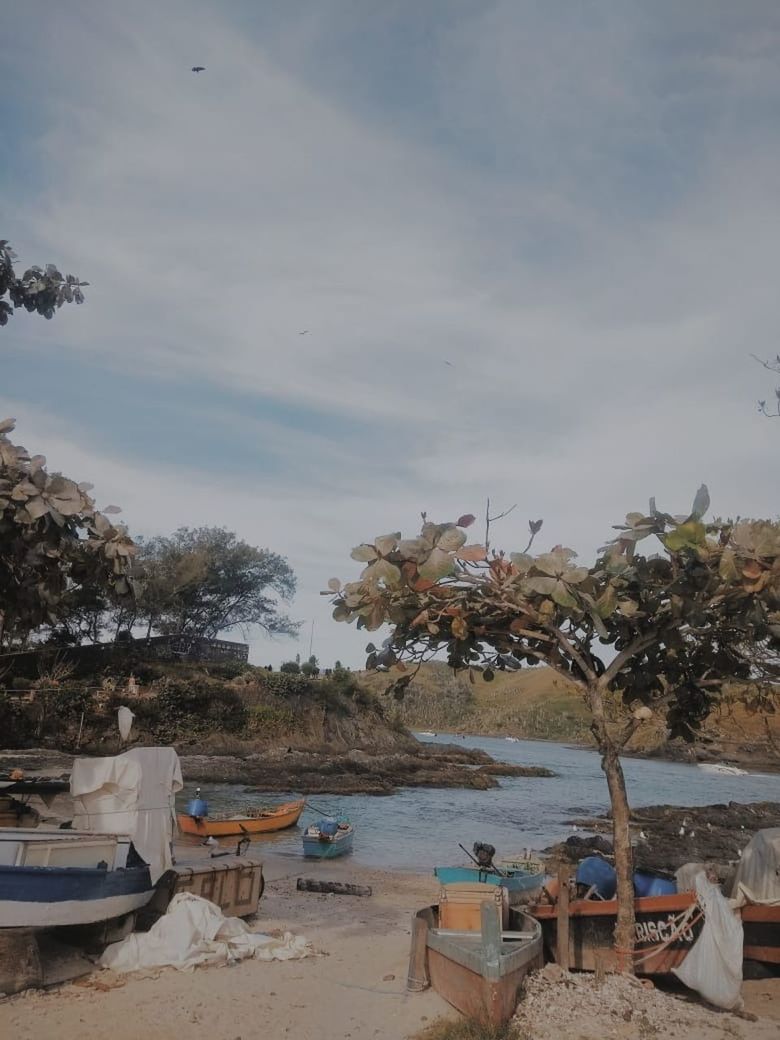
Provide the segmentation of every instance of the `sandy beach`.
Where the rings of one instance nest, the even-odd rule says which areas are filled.
[[[434,877],[361,868],[347,860],[328,864],[307,864],[291,857],[267,856],[265,862],[266,889],[254,927],[262,931],[287,930],[309,938],[320,955],[299,961],[276,962],[246,961],[231,967],[198,969],[190,974],[167,969],[138,976],[117,976],[104,970],[48,991],[32,991],[0,1001],[0,1036],[23,1040],[60,1040],[76,1036],[81,1040],[179,1040],[248,1040],[289,1037],[304,1040],[406,1040],[441,1017],[455,1020],[458,1014],[431,990],[418,995],[405,993],[411,917],[414,910],[436,898]],[[780,1028],[780,979],[745,982],[744,991],[747,1010],[759,1016],[758,1022],[710,1012],[686,999],[653,991],[653,1013],[675,1024],[675,1035],[686,1040],[771,1040]],[[584,1008],[570,1027],[560,1022],[557,1035],[570,1037],[613,1036],[630,1040],[658,1035],[641,1016],[629,1023],[610,1013],[606,1029],[595,1011]],[[294,884],[300,875],[372,885],[372,897],[354,897],[298,892]],[[543,1037],[538,1009],[532,1021],[522,1020],[524,1030]]]

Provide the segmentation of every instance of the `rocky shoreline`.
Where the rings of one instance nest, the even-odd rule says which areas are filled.
[[[780,827],[780,802],[732,803],[693,807],[662,805],[642,807],[631,812],[632,841],[635,868],[670,875],[685,864],[693,862],[717,865],[725,870],[736,865],[744,848],[759,829]],[[575,818],[567,822],[572,826],[595,833],[595,837],[589,838],[574,834],[565,842],[546,851],[553,859],[576,862],[589,852],[604,853],[611,851],[610,838],[612,823],[609,813],[598,817]]]
[[[499,786],[499,777],[552,777],[555,773],[543,767],[516,765],[496,762],[485,752],[452,745],[421,745],[405,750],[388,750],[373,754],[363,750],[354,750],[341,753],[278,747],[232,754],[193,754],[181,749],[180,760],[185,783],[226,783],[244,785],[250,790],[297,792],[304,794],[357,794],[390,795],[402,787],[429,787],[486,790]],[[17,767],[27,772],[68,772],[75,756],[45,749],[15,751],[0,751],[0,771]]]

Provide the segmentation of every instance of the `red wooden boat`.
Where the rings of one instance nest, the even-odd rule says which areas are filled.
[[[635,969],[638,975],[668,974],[681,964],[701,931],[703,920],[692,891],[673,895],[639,898],[635,899]],[[568,962],[570,968],[593,972],[598,966],[606,971],[615,970],[617,957],[614,947],[614,933],[617,911],[617,900],[579,900],[571,901],[569,908],[569,941]],[[745,959],[780,965],[780,905],[748,904],[741,908],[744,934],[743,955]],[[558,921],[558,906],[540,904],[526,909],[541,923],[546,960],[556,960]]]

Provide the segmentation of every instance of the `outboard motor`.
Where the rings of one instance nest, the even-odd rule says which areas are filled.
[[[475,842],[473,846],[474,855],[480,867],[489,868],[493,867],[493,858],[496,852],[495,847],[489,844],[480,842]]]
[[[200,797],[201,790],[199,786],[196,790],[195,797],[188,802],[187,809],[187,814],[192,817],[197,819],[201,819],[208,816],[208,803]]]

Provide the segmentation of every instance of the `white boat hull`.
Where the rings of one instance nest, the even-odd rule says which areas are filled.
[[[42,902],[20,902],[13,900],[0,900],[0,920],[2,927],[15,928],[45,928],[91,924],[121,917],[146,905],[154,892],[150,891],[128,895],[121,895],[92,900],[72,900],[48,903]]]

